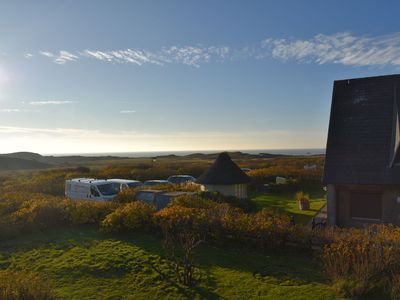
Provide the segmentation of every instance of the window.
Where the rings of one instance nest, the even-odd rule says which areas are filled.
[[[350,202],[350,210],[351,218],[360,219],[381,220],[382,210],[382,193],[360,192],[352,192]]]
[[[99,197],[100,195],[98,191],[95,186],[92,186],[90,187],[91,195],[95,197]]]
[[[107,184],[103,184],[97,185],[97,187],[101,193],[101,194],[106,196],[115,195],[119,193],[120,189],[120,184],[116,183],[105,183]]]

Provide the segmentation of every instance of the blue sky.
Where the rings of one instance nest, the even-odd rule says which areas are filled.
[[[333,80],[347,78],[399,73],[400,59],[400,22],[398,17],[399,5],[396,1],[230,1],[16,1],[0,1],[0,153],[16,151],[33,151],[41,153],[62,153],[203,150],[316,148],[325,147]]]

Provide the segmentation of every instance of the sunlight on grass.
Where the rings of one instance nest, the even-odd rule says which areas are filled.
[[[258,209],[266,208],[270,208],[275,209],[283,213],[286,213],[294,216],[296,223],[305,224],[311,220],[317,213],[326,203],[326,199],[320,195],[314,196],[316,195],[311,194],[310,203],[310,209],[304,211],[300,210],[298,204],[294,199],[294,193],[285,192],[283,193],[267,193],[253,196],[251,199],[257,204]]]
[[[311,254],[307,252],[302,253],[286,251],[275,253],[258,254],[246,249],[234,249],[204,246],[196,253],[196,265],[200,267],[201,278],[195,287],[189,288],[178,283],[175,278],[173,268],[164,257],[161,239],[143,234],[136,234],[114,238],[109,238],[89,229],[65,229],[30,235],[20,239],[16,239],[0,246],[0,268],[27,270],[35,272],[47,279],[54,288],[57,296],[61,299],[156,299],[164,298],[177,299],[241,299],[248,298],[281,299],[336,299],[320,271]]]

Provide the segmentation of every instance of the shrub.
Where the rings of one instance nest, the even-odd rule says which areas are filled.
[[[17,228],[14,226],[10,216],[0,216],[0,241],[6,239],[11,238],[17,236],[19,232]]]
[[[71,201],[68,206],[68,219],[70,225],[83,225],[98,224],[110,213],[116,209],[117,205],[116,203],[105,201],[106,202],[94,201]]]
[[[7,270],[0,270],[0,299],[5,300],[47,300],[56,299],[52,296],[52,292],[48,284],[41,280],[38,276],[33,273],[29,273],[19,272]]]
[[[118,208],[113,212],[107,215],[101,224],[101,227],[104,232],[111,232],[130,231],[138,229],[149,229],[152,225],[151,221],[152,219],[152,215],[155,211],[154,206],[139,201],[135,202],[132,202]]]
[[[24,202],[17,212],[12,213],[11,217],[14,223],[22,229],[27,230],[34,228],[34,227],[42,229],[55,226],[64,225],[68,223],[68,219],[66,207],[67,207],[69,201],[64,198],[54,197],[44,196],[35,197],[30,200]]]
[[[137,193],[142,189],[140,188],[126,188],[122,190],[121,190],[118,194],[114,199],[114,201],[121,203],[127,203],[131,202],[136,201],[136,197]]]
[[[390,294],[392,299],[400,299],[400,274],[395,274],[392,276],[389,286],[390,284]]]
[[[240,199],[236,197],[232,196],[225,196],[218,192],[203,191],[198,193],[201,198],[213,200],[218,203],[227,203],[232,206],[236,207],[248,212],[254,210],[256,206],[254,202],[248,199]]]
[[[203,198],[197,195],[193,196],[194,195],[183,195],[173,199],[170,205],[173,206],[180,206],[190,208],[211,208],[216,206],[218,204],[214,201],[209,199]]]
[[[359,297],[367,294],[376,287],[383,288],[386,284],[393,285],[393,293],[396,293],[396,280],[392,280],[393,274],[396,274],[400,268],[400,228],[386,225],[377,225],[364,229],[337,229],[332,242],[324,246],[322,257],[325,272],[334,283],[336,283],[336,288],[342,288],[345,294],[351,293],[350,297]]]

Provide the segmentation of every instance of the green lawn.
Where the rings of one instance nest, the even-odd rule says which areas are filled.
[[[311,191],[310,194],[311,201],[310,202],[310,209],[305,211],[300,211],[298,204],[294,199],[296,193],[288,192],[272,193],[270,192],[254,195],[250,198],[257,204],[257,208],[261,209],[266,207],[275,209],[281,212],[289,214],[294,216],[296,224],[305,224],[310,221],[315,214],[326,204],[326,200],[324,194],[319,191]]]
[[[202,278],[195,288],[188,288],[177,283],[172,268],[164,258],[161,240],[152,236],[140,234],[115,238],[105,236],[94,229],[65,229],[33,234],[0,244],[0,268],[34,271],[42,275],[54,288],[57,296],[61,299],[251,299],[259,298],[266,299],[336,299],[333,293],[320,273],[320,269],[310,253],[280,251],[276,253],[258,253],[225,245],[224,248],[208,246],[199,247],[196,262],[201,270]],[[263,275],[252,275],[256,270]]]

